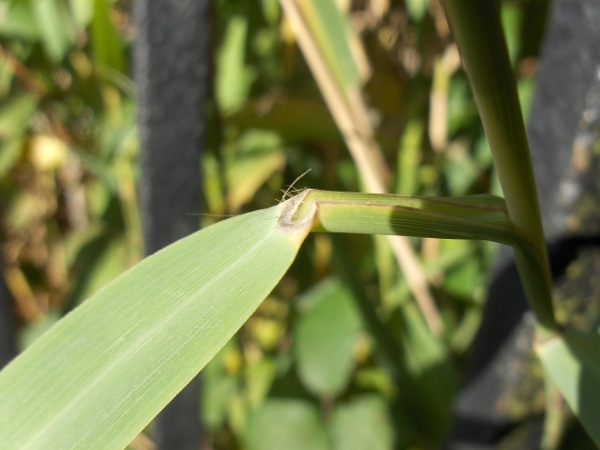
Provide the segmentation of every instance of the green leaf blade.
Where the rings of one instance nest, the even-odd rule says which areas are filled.
[[[600,416],[597,412],[600,401],[600,391],[598,387],[600,383],[600,335],[591,332],[585,333],[574,330],[567,330],[562,334],[536,346],[537,352],[548,375],[558,388],[568,404],[597,446],[600,446]]]
[[[281,278],[293,260],[307,230],[289,230],[276,227],[282,204],[219,223],[178,242],[140,263],[67,316],[0,374],[0,448],[92,448],[118,448],[126,446],[135,436],[195,375],[242,325]]]

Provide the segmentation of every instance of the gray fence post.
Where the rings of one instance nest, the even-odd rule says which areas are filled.
[[[200,153],[204,145],[206,125],[204,112],[209,83],[211,19],[211,0],[136,0],[134,10],[137,26],[137,37],[134,50],[134,69],[138,92],[140,141],[141,145],[141,177],[140,192],[146,253],[150,254],[198,229],[198,218],[196,214],[200,211]],[[199,449],[201,440],[201,421],[199,417],[199,379],[194,379],[157,418],[155,439],[159,449]]]
[[[13,314],[13,302],[9,291],[2,275],[0,272],[0,370],[13,359],[17,354],[15,338],[15,330]]]

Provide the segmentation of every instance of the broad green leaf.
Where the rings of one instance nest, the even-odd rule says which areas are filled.
[[[278,399],[268,401],[260,408],[252,414],[248,425],[246,439],[246,449],[251,450],[304,450],[308,449],[315,450],[329,450],[327,436],[317,406],[308,402],[294,399]]]
[[[393,448],[394,435],[388,414],[388,408],[385,401],[380,397],[372,395],[358,398],[346,403],[336,406],[331,424],[329,428],[332,436],[334,450],[384,450]]]
[[[600,416],[597,411],[600,404],[600,344],[600,335],[592,332],[586,333],[570,329],[559,335],[537,345],[536,350],[548,374],[595,443],[600,447]]]
[[[150,257],[127,272],[68,315],[0,373],[0,449],[40,448],[73,449],[106,448],[122,448],[192,379],[248,318],[287,270],[308,230],[308,224],[299,227],[278,225],[279,215],[289,207],[287,203],[227,220],[183,239]]]
[[[340,394],[347,386],[356,362],[354,351],[361,329],[361,320],[358,312],[355,308],[350,293],[339,281],[331,279],[323,282],[306,294],[300,301],[301,316],[298,321],[294,334],[295,338],[294,349],[300,377],[306,387],[316,395],[328,397]]]

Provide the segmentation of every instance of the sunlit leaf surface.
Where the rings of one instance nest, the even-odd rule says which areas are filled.
[[[3,371],[0,376],[0,447],[4,449],[41,448],[123,448],[215,354],[248,318],[279,280],[293,260],[303,235],[275,227],[282,205],[224,221],[177,242],[134,267],[67,316]]]

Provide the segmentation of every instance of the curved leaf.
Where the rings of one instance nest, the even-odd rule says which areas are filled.
[[[277,223],[284,204],[224,221],[181,240],[141,262],[68,315],[0,373],[0,449],[41,448],[122,448],[185,386],[243,324],[273,288],[289,267],[308,229],[278,228]]]
[[[550,339],[536,347],[538,353],[546,371],[584,427],[594,441],[596,445],[600,446],[600,416],[597,411],[600,404],[600,359],[600,335],[591,332],[585,333],[570,329],[559,335]]]

